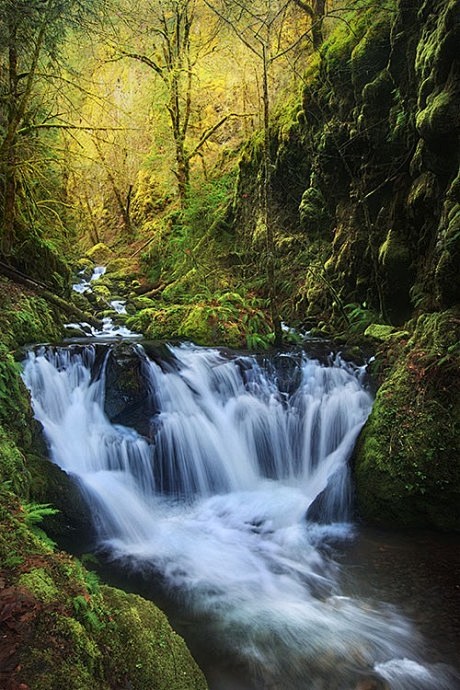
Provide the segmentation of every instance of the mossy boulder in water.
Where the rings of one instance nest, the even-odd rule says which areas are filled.
[[[418,319],[413,337],[397,357],[377,395],[374,407],[361,435],[356,453],[355,472],[359,510],[365,518],[375,523],[385,525],[429,526],[449,530],[460,530],[460,315],[457,309],[445,313],[424,315]],[[391,349],[387,349],[386,356],[392,356]]]

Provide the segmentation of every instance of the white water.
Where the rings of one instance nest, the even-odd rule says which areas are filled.
[[[82,276],[79,282],[74,284],[72,287],[74,291],[81,294],[92,291],[91,284],[92,282],[96,281],[105,274],[106,267],[102,266],[96,266],[93,271],[91,276],[88,281],[84,276],[85,271],[83,270],[78,274]]]
[[[121,339],[140,339],[140,334],[134,332],[123,325],[115,325],[111,317],[107,316],[102,319],[101,323],[102,327],[99,329],[85,322],[69,323],[64,326],[69,329],[74,329],[82,331],[84,337],[91,337],[104,340]],[[72,289],[79,294],[91,293],[92,289],[91,284],[99,279],[106,273],[106,266],[96,266],[88,281],[84,276],[84,270],[79,273],[82,277],[78,283],[73,284]],[[124,315],[127,313],[125,304],[125,300],[115,299],[108,302],[108,304],[118,315]]]
[[[243,663],[253,688],[277,688],[285,690],[357,688],[360,674],[376,671],[395,690],[450,690],[454,687],[441,671],[418,659],[416,635],[407,621],[383,605],[378,611],[357,600],[341,596],[338,587],[338,567],[324,550],[329,542],[351,536],[350,502],[347,460],[359,431],[371,408],[371,398],[362,385],[363,371],[337,361],[328,368],[305,358],[300,362],[300,384],[291,395],[281,392],[275,368],[263,368],[251,357],[228,359],[217,351],[189,347],[171,348],[174,359],[161,367],[143,356],[150,398],[149,407],[159,410],[152,421],[152,442],[125,427],[112,425],[104,413],[104,367],[97,381],[91,378],[95,349],[73,350],[59,349],[30,353],[24,369],[24,380],[31,391],[36,417],[42,422],[54,462],[80,478],[90,498],[100,543],[114,557],[146,573],[145,577],[159,577],[165,589],[205,638],[209,649]],[[307,522],[306,511],[323,489],[328,488],[320,509],[328,525]]]

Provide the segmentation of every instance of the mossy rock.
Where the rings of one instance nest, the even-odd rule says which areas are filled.
[[[331,219],[327,211],[326,203],[321,191],[314,187],[309,187],[303,194],[299,209],[300,222],[302,227],[310,237],[321,236],[326,228],[329,224]]]
[[[200,279],[196,268],[192,268],[182,275],[181,277],[167,285],[162,292],[162,298],[167,302],[180,302],[184,300],[189,296],[195,292],[197,292],[197,288],[199,287]]]
[[[145,296],[131,296],[129,299],[129,305],[132,305],[136,310],[140,310],[150,308],[148,309],[153,309],[157,306],[157,302],[155,300]]]
[[[5,430],[13,442],[17,444],[20,448],[30,450],[37,428],[32,415],[28,392],[20,377],[21,367],[15,360],[6,347],[0,343],[0,424],[4,425]]]
[[[371,414],[360,437],[354,465],[359,509],[366,519],[378,524],[394,526],[421,526],[460,531],[460,323],[458,311],[419,317],[414,334],[403,353],[399,356],[379,391]]]
[[[93,272],[95,263],[87,257],[83,257],[78,259],[75,266],[76,271],[79,272],[83,271],[86,278],[90,278]]]
[[[449,307],[458,303],[460,299],[460,273],[459,269],[460,263],[460,204],[457,203],[452,205],[447,218],[447,226],[443,235],[440,254],[436,265],[435,274],[435,278],[436,296],[442,306]]]
[[[428,141],[436,142],[440,139],[454,135],[459,129],[459,119],[458,115],[459,101],[456,95],[447,90],[441,90],[436,95],[432,94],[427,100],[427,104],[425,108],[419,112],[416,118],[416,126],[419,133],[422,138]]]
[[[111,298],[111,292],[109,288],[104,284],[98,281],[94,281],[92,285],[92,290],[95,296],[100,299],[106,302]]]
[[[31,475],[27,468],[25,457],[16,444],[2,426],[0,426],[0,481],[11,488],[17,495],[24,497],[28,497],[31,483]]]
[[[420,208],[421,212],[430,207],[439,196],[439,185],[437,176],[430,171],[425,171],[415,179],[411,187],[407,201],[411,208],[415,210]]]
[[[110,587],[103,586],[101,590],[105,605],[110,613],[111,623],[99,636],[99,645],[103,652],[103,662],[105,674],[110,682],[110,687],[125,688],[129,679],[129,687],[135,690],[205,690],[207,685],[203,675],[192,658],[182,638],[173,631],[163,613],[151,603],[134,594],[128,594]]]
[[[119,257],[117,258],[113,258],[108,261],[106,268],[108,273],[116,273],[121,272],[127,275],[135,273],[136,265],[135,261],[131,259],[124,257]]]
[[[387,312],[395,323],[402,323],[410,313],[410,307],[409,290],[414,278],[414,271],[412,265],[413,258],[405,240],[392,229],[390,229],[385,240],[379,248],[379,261],[383,269],[385,279],[383,290]]]
[[[104,243],[100,242],[92,247],[87,251],[85,256],[89,259],[93,261],[97,265],[102,265],[106,266],[109,261],[114,258],[114,254],[112,250]]]
[[[387,13],[383,13],[383,15],[374,19],[365,34],[353,49],[351,53],[351,62],[352,80],[356,90],[359,93],[365,85],[375,77],[386,65],[388,61],[390,50],[390,43],[389,39],[391,16]]]
[[[32,595],[42,603],[49,603],[58,598],[59,592],[51,576],[46,571],[43,567],[37,567],[21,575],[18,580],[18,586],[29,590]]]
[[[2,649],[8,652],[0,673],[0,681],[8,687],[29,687],[35,690],[109,690],[113,688],[129,688],[133,690],[206,690],[206,683],[182,639],[171,628],[165,616],[153,603],[108,587],[101,587],[93,573],[88,572],[78,561],[62,552],[55,552],[33,533],[26,523],[29,507],[20,505],[14,495],[0,486],[0,560],[2,564],[2,587],[0,591],[0,603],[6,625],[2,632]]]
[[[95,534],[90,507],[86,501],[76,478],[63,471],[60,467],[41,455],[28,454],[27,468],[32,478],[30,496],[36,502],[49,504],[56,509],[56,513],[45,517],[43,521],[43,527],[45,531],[60,547],[73,552],[83,552],[88,550],[94,543]]]
[[[166,307],[150,309],[150,308],[144,309],[126,320],[126,326],[136,332],[140,332],[144,334],[146,338],[156,340],[174,338],[180,337],[180,325],[190,310],[190,305],[174,305]]]
[[[199,344],[210,344],[216,342],[216,328],[218,319],[210,311],[208,305],[194,305],[188,312],[186,316],[180,325],[179,334],[183,337]]]
[[[142,371],[142,362],[135,348],[128,344],[122,343],[117,345],[112,349],[106,362],[105,376],[106,380],[106,392],[104,402],[104,411],[113,424],[119,424],[133,428],[144,436],[149,436],[150,426],[149,419],[154,413],[146,379]]]
[[[397,331],[393,326],[386,324],[381,324],[373,323],[368,326],[364,332],[364,336],[383,342],[387,341],[391,339],[401,338],[405,338],[409,336],[409,333],[406,331]]]
[[[12,348],[31,343],[57,341],[61,339],[63,334],[62,317],[55,308],[50,307],[49,303],[43,298],[21,289],[9,281],[0,279],[0,341]]]
[[[383,69],[372,81],[369,81],[364,85],[361,96],[363,103],[367,105],[382,109],[382,104],[391,102],[392,96],[392,92],[394,89],[394,83],[387,69]]]

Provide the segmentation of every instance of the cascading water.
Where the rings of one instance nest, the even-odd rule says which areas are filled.
[[[378,688],[397,690],[451,690],[454,686],[446,671],[423,663],[417,656],[417,639],[408,622],[385,606],[376,609],[339,594],[337,566],[327,552],[330,541],[350,536],[350,488],[347,460],[373,402],[362,381],[364,371],[336,359],[329,367],[299,355],[289,382],[283,381],[277,367],[248,356],[230,357],[216,351],[189,346],[171,347],[168,360],[157,365],[136,345],[147,383],[146,411],[150,416],[150,439],[125,426],[111,424],[104,411],[105,365],[95,374],[95,347],[43,349],[30,353],[24,367],[24,379],[31,392],[36,417],[42,422],[54,462],[78,477],[91,504],[99,544],[112,558],[161,581],[164,593],[179,602],[183,615],[188,616],[209,651],[231,658],[247,670],[244,688],[296,690]],[[319,522],[306,519],[314,506]],[[215,690],[237,687],[220,681]]]

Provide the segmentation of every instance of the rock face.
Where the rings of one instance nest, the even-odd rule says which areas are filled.
[[[135,428],[142,435],[149,436],[149,417],[153,414],[152,403],[150,399],[146,379],[142,371],[142,360],[132,345],[118,344],[110,353],[106,367],[106,389],[104,410],[111,422]]]
[[[383,523],[427,524],[450,529],[460,528],[457,504],[459,491],[458,394],[449,382],[460,362],[459,342],[438,336],[446,323],[455,334],[460,292],[460,179],[459,168],[460,96],[460,6],[456,0],[390,0],[369,4],[337,23],[317,54],[311,58],[301,100],[274,117],[271,138],[272,175],[271,198],[283,318],[328,332],[347,326],[362,334],[370,323],[394,326],[394,332],[377,358],[385,373],[374,411],[364,432],[355,466],[361,512],[365,517]],[[261,251],[258,191],[261,178],[261,142],[255,137],[243,151],[234,211],[236,232],[249,251]],[[404,344],[405,331],[414,336]]]
[[[272,127],[272,200],[280,279],[292,279],[285,309],[295,317],[314,323],[340,316],[339,305],[363,305],[397,326],[412,316],[414,307],[424,310],[447,308],[458,302],[460,291],[458,271],[460,244],[459,112],[460,108],[458,46],[460,42],[459,4],[454,0],[411,2],[401,0],[372,4],[347,18],[352,28],[339,21],[308,69],[302,100],[276,118]],[[257,184],[260,179],[261,143],[256,139],[247,146],[241,161],[235,216],[242,242],[256,250],[259,237]]]
[[[382,359],[395,358],[377,395],[373,410],[359,441],[354,465],[359,508],[362,514],[376,523],[415,526],[432,526],[447,530],[460,530],[460,311],[455,309],[447,312],[422,316],[418,319],[412,338],[406,343],[387,345],[381,355]]]

